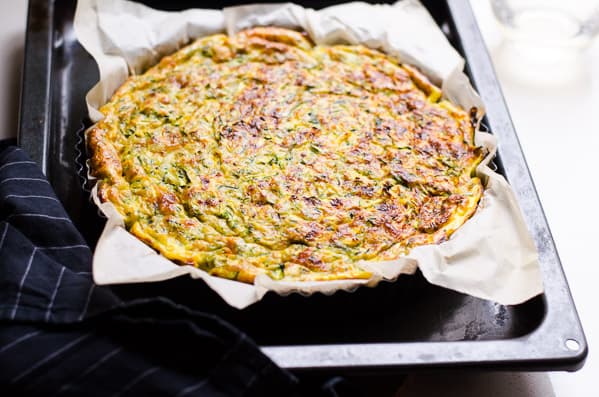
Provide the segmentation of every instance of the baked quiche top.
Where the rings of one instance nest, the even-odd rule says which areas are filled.
[[[194,265],[214,275],[251,283],[259,273],[275,279],[296,281],[370,278],[370,274],[359,262],[393,260],[418,245],[441,243],[473,214],[484,189],[474,170],[483,157],[483,150],[475,146],[472,115],[441,98],[441,91],[414,67],[401,63],[381,52],[358,45],[315,45],[302,33],[281,28],[263,27],[246,30],[232,36],[220,34],[202,38],[164,59],[142,75],[130,77],[100,110],[105,117],[88,131],[91,173],[98,178],[99,199],[113,203],[131,233],[176,263]]]

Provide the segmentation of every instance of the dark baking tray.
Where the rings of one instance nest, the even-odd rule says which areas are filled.
[[[362,288],[352,293],[339,292],[331,296],[315,295],[307,297],[296,294],[284,297],[270,293],[260,302],[242,311],[231,309],[200,281],[183,278],[157,283],[111,287],[124,298],[162,295],[191,307],[217,313],[249,334],[280,365],[293,370],[328,371],[395,372],[446,367],[536,370],[575,370],[581,367],[587,354],[587,345],[552,238],[486,50],[467,0],[425,1],[434,17],[455,46],[467,59],[467,71],[487,107],[486,123],[500,142],[496,163],[499,171],[509,180],[517,196],[528,226],[538,246],[546,293],[520,305],[506,306],[430,285],[420,275],[401,277],[396,283],[383,283],[375,288]],[[82,187],[77,167],[78,133],[86,116],[84,95],[99,78],[95,62],[77,42],[72,26],[75,0],[30,0],[18,142],[41,166],[73,220],[93,247],[103,223]],[[146,1],[151,6],[166,9],[185,9],[194,2],[172,1],[168,2]],[[195,2],[195,6],[221,8],[231,2]],[[575,340],[580,348],[572,351],[565,345],[568,340]],[[332,3],[304,2],[302,4],[318,8]]]

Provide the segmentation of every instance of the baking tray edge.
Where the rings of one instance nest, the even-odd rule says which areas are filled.
[[[425,342],[263,347],[263,351],[282,367],[299,371],[310,369],[355,371],[365,369],[404,371],[422,368],[486,368],[512,370],[577,370],[583,365],[588,352],[587,344],[552,237],[490,60],[468,0],[447,0],[448,7],[460,39],[458,45],[468,61],[468,71],[487,108],[487,121],[491,129],[501,143],[498,150],[502,162],[509,165],[505,170],[505,175],[514,189],[529,228],[538,247],[545,286],[546,313],[541,325],[531,333],[521,337],[507,340],[443,342]],[[28,16],[18,142],[40,166],[43,172],[47,172],[51,109],[51,81],[53,41],[54,1],[30,0]],[[565,342],[571,339],[577,341],[580,347],[577,351],[568,350]]]

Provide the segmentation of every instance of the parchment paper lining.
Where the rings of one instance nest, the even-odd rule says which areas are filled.
[[[251,5],[227,8],[222,11],[197,9],[178,12],[157,11],[136,3],[120,0],[79,0],[75,18],[75,31],[80,42],[98,63],[101,77],[99,83],[86,96],[90,118],[96,122],[102,117],[98,109],[131,74],[140,73],[166,55],[199,37],[225,31],[231,34],[247,27],[272,25],[304,29],[317,44],[358,43],[382,50],[404,62],[416,65],[436,83],[441,84],[445,97],[467,109],[477,107],[482,113],[483,105],[463,72],[464,61],[451,46],[424,7],[417,0],[406,0],[390,5],[373,5],[362,3],[349,3],[317,11],[290,4]],[[475,214],[443,244],[417,247],[406,256],[390,262],[362,262],[373,274],[372,279],[317,282],[287,282],[275,281],[266,276],[258,276],[252,285],[211,276],[195,267],[175,265],[125,230],[121,217],[111,203],[101,203],[94,188],[92,197],[108,220],[94,253],[93,272],[95,283],[106,284],[160,281],[187,274],[202,279],[228,303],[237,308],[244,308],[261,299],[266,292],[311,294],[317,292],[329,294],[341,289],[352,290],[361,285],[373,286],[382,280],[393,280],[403,273],[414,273],[418,267],[429,282],[475,296],[506,304],[518,304],[542,292],[542,282],[535,245],[528,232],[514,195],[504,178],[490,169],[487,165],[495,154],[496,142],[492,135],[477,131],[476,143],[486,148],[489,154],[476,171],[486,184],[486,190]]]

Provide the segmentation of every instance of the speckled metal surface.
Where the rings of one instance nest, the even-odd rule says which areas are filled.
[[[243,311],[232,309],[198,281],[183,278],[159,283],[113,287],[123,298],[162,295],[193,308],[215,312],[248,333],[279,365],[299,371],[391,372],[447,367],[546,370],[573,370],[581,366],[587,353],[586,343],[548,227],[488,56],[467,0],[448,0],[447,4],[434,1],[424,2],[452,41],[468,60],[468,71],[487,107],[487,124],[499,140],[497,166],[513,186],[539,250],[546,291],[543,295],[517,306],[504,306],[430,285],[419,275],[401,278],[395,283],[384,283],[373,289],[363,288],[353,293],[341,292],[329,297],[318,295],[307,297],[292,295],[285,297],[268,294],[264,300]],[[19,138],[19,142],[43,168],[72,218],[91,244],[95,243],[103,222],[91,204],[77,174],[77,132],[86,116],[84,95],[99,78],[95,63],[77,42],[72,28],[75,0],[30,0]],[[185,8],[194,3],[182,1],[147,1],[149,5],[172,9]],[[568,339],[576,340],[581,348],[570,351],[565,344]],[[208,6],[218,8],[238,2],[211,2]],[[303,4],[319,7],[326,3],[311,1]]]

